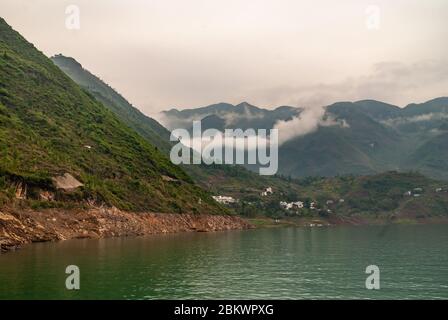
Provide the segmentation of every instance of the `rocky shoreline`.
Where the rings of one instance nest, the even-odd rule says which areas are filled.
[[[13,250],[23,245],[36,242],[57,241],[80,238],[98,238],[117,237],[184,232],[207,232],[253,228],[252,225],[239,217],[227,215],[173,214],[124,212],[115,208],[93,208],[85,210],[77,209],[66,210],[62,209],[49,209],[37,211],[29,209],[5,208],[0,211],[0,252]]]

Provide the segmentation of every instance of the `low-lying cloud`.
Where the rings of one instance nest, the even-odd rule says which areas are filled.
[[[346,120],[337,120],[330,114],[326,113],[326,107],[314,107],[312,108],[306,108],[297,116],[289,120],[284,121],[284,120],[277,121],[274,128],[279,130],[279,145],[281,145],[288,141],[317,131],[319,127],[332,126],[348,127]]]
[[[418,116],[405,117],[401,117],[389,119],[382,121],[383,124],[390,126],[394,126],[407,124],[414,123],[429,121],[436,120],[441,120],[448,119],[448,114],[444,113],[426,113],[428,114],[416,115]]]

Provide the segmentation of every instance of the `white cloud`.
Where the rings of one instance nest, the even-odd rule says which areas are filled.
[[[279,146],[290,140],[302,136],[315,132],[319,127],[328,126],[334,126],[349,127],[345,120],[336,120],[330,115],[326,113],[326,107],[314,107],[312,108],[305,108],[299,115],[288,121],[280,120],[274,126],[274,128],[279,130]]]
[[[428,114],[424,114],[410,117],[401,117],[389,119],[382,121],[382,123],[390,126],[403,125],[401,124],[414,123],[428,121],[435,120],[439,120],[448,119],[448,114],[442,113],[426,113]]]

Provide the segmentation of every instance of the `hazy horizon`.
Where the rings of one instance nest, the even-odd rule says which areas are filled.
[[[60,53],[74,58],[88,70],[105,81],[146,114],[152,114],[173,108],[181,109],[199,107],[222,102],[236,104],[246,101],[257,106],[269,108],[285,105],[305,107],[327,105],[337,101],[350,101],[373,99],[400,106],[427,101],[440,96],[447,96],[448,74],[448,46],[444,40],[448,38],[448,2],[441,0],[422,2],[417,0],[377,1],[351,0],[341,3],[328,0],[309,1],[275,0],[244,1],[230,0],[225,2],[197,0],[186,1],[100,0],[94,2],[85,0],[61,1],[43,0],[30,2],[25,0],[2,0],[0,4],[1,15],[9,24],[48,56]],[[74,4],[80,8],[80,29],[69,30],[66,26],[66,7]]]

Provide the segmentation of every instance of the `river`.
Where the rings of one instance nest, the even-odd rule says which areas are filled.
[[[442,299],[448,299],[448,225],[390,225],[386,226],[349,226],[314,228],[280,228],[208,233],[191,233],[130,238],[119,238],[92,240],[73,240],[56,243],[40,243],[26,246],[17,251],[0,255],[0,299],[253,299]],[[80,290],[67,290],[65,286],[66,277],[65,270],[68,265],[77,265],[80,271]],[[366,267],[370,265],[377,265],[380,271],[380,290],[366,290]]]

